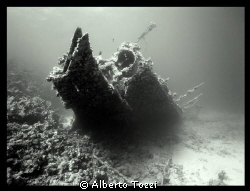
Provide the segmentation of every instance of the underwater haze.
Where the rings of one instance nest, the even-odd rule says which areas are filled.
[[[79,186],[80,181],[86,181],[89,186],[101,180],[110,183],[121,183],[131,185],[132,181],[138,181],[140,187],[145,187],[149,182],[154,187],[161,185],[245,185],[245,19],[245,7],[7,7],[7,14],[7,185],[69,185]],[[92,55],[85,32],[89,34],[89,41],[94,57]],[[79,45],[72,55],[75,44]],[[152,69],[149,57],[154,64]]]
[[[29,67],[33,67],[38,71],[45,74],[44,79],[57,63],[57,59],[68,51],[73,33],[77,27],[81,27],[83,32],[88,32],[93,53],[96,56],[102,50],[102,58],[110,58],[111,56],[124,41],[135,42],[140,35],[148,26],[152,22],[157,25],[139,44],[145,58],[151,58],[154,63],[154,71],[162,77],[166,78],[170,77],[169,84],[170,90],[180,95],[184,94],[188,88],[189,89],[203,82],[205,82],[200,91],[204,94],[199,102],[204,109],[224,111],[241,114],[244,114],[244,56],[245,52],[244,47],[244,8],[238,7],[7,7],[7,57],[24,63]],[[61,107],[57,100],[57,107]]]

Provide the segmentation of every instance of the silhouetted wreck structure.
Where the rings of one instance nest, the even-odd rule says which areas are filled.
[[[47,78],[48,81],[53,82],[53,89],[57,90],[57,94],[61,99],[66,109],[72,109],[75,115],[75,120],[72,129],[72,131],[82,127],[93,130],[103,130],[108,129],[113,131],[142,130],[154,129],[157,124],[173,124],[179,121],[182,112],[179,106],[175,103],[171,94],[167,86],[166,80],[162,79],[155,74],[152,69],[153,63],[150,59],[146,60],[143,56],[137,43],[124,42],[112,56],[110,59],[103,59],[101,55],[93,56],[89,41],[89,37],[88,33],[82,34],[81,28],[77,28],[73,37],[69,52],[59,59],[59,65],[62,67],[54,67],[53,70]]]

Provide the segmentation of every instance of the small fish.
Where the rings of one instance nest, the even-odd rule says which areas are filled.
[[[101,52],[100,50],[99,55],[102,55],[102,51]]]
[[[114,43],[114,38],[112,39],[113,41]]]

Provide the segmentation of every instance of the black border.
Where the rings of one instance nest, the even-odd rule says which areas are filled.
[[[161,2],[151,1],[142,1],[144,2],[136,1],[116,1],[110,2],[106,1],[98,2],[90,1],[92,2],[82,1],[73,1],[74,5],[65,5],[66,1],[62,1],[54,2],[50,1],[48,6],[44,1],[40,2],[36,1],[17,1],[19,2],[11,1],[7,2],[5,6],[3,6],[1,13],[2,14],[1,18],[3,19],[2,23],[6,28],[4,31],[3,26],[1,32],[5,33],[1,35],[2,39],[2,45],[6,42],[5,48],[6,52],[5,57],[5,64],[1,63],[1,87],[5,87],[1,92],[1,106],[0,113],[2,126],[1,133],[2,138],[1,139],[1,165],[0,171],[1,187],[5,185],[7,189],[22,189],[17,187],[7,186],[6,179],[6,150],[7,146],[6,131],[7,117],[6,119],[7,107],[7,69],[7,7],[67,7],[79,7],[77,6],[86,7],[162,7],[160,6],[167,7],[245,7],[245,43],[246,41],[247,27],[246,23],[247,19],[247,10],[246,1],[236,1],[238,0],[231,1],[206,1],[208,2],[200,1],[190,1],[166,0]],[[245,124],[245,186],[237,186],[236,190],[237,189],[244,189],[250,186],[249,185],[247,179],[247,153],[248,149],[246,149],[248,144],[247,133],[248,130]],[[66,189],[68,190],[73,188],[73,185],[69,187],[49,186],[49,189]],[[38,189],[43,188],[48,189],[47,186],[33,186],[31,187],[25,187],[25,189]],[[178,189],[187,186],[170,186],[169,189]],[[190,186],[192,190],[196,187],[200,190],[200,186]],[[211,189],[210,186],[203,186],[202,190],[203,189]],[[165,189],[167,188],[159,186],[157,189]],[[220,189],[223,187],[214,187],[212,189]],[[246,48],[246,42],[245,45],[245,55],[247,55]],[[245,63],[245,77],[247,68]],[[81,189],[78,187],[74,187],[75,189]],[[245,79],[245,86],[246,84],[246,77]],[[245,116],[247,113],[245,109]],[[130,189],[134,189],[131,186]],[[3,50],[2,55],[3,58]],[[245,61],[246,64],[246,58]],[[246,90],[245,93],[246,96]],[[245,104],[246,107],[246,101]],[[2,156],[5,155],[5,157]]]

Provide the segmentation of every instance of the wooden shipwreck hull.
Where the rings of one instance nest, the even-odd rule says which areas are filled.
[[[57,90],[57,94],[61,99],[66,109],[72,109],[75,115],[75,121],[71,131],[81,128],[88,128],[92,130],[100,130],[107,129],[120,130],[128,128],[151,128],[148,126],[160,123],[174,123],[180,120],[181,110],[175,102],[170,94],[165,80],[160,78],[153,72],[152,67],[153,64],[151,60],[146,60],[141,53],[138,44],[126,42],[121,45],[111,58],[106,60],[102,59],[101,55],[97,56],[93,56],[89,41],[89,37],[88,33],[82,34],[81,28],[77,28],[73,37],[69,52],[59,59],[59,65],[62,67],[54,67],[52,71],[46,79],[53,83],[53,89]]]

